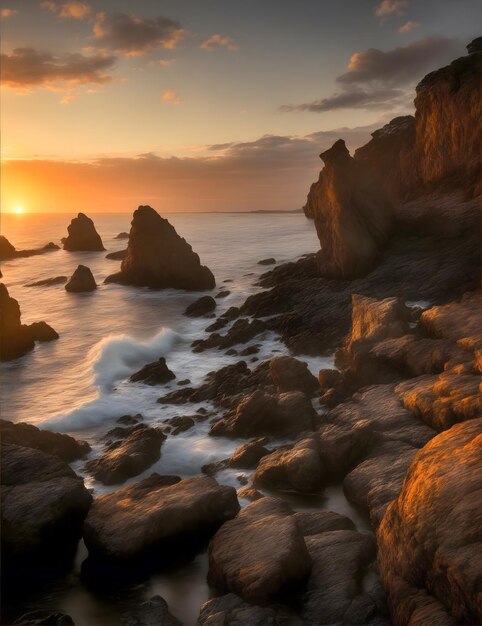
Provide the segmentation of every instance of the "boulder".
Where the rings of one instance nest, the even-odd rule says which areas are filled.
[[[206,477],[197,477],[181,480],[177,477],[164,477],[154,474],[148,478],[107,495],[95,499],[84,525],[84,538],[90,556],[104,559],[126,561],[144,557],[151,558],[156,551],[162,552],[171,546],[176,540],[183,541],[187,538],[205,536],[227,520],[235,516],[239,509],[235,488],[218,485],[214,479]]]
[[[89,461],[86,465],[86,469],[98,480],[106,485],[119,484],[130,478],[139,474],[149,467],[159,459],[162,444],[166,437],[161,430],[147,426],[143,424],[139,424],[128,429],[130,433],[119,443],[111,444],[100,458]]]
[[[73,274],[65,285],[65,291],[77,293],[94,291],[97,287],[94,277],[91,271],[87,266],[79,265]]]
[[[272,257],[264,259],[263,259],[259,261],[258,262],[259,265],[271,265],[276,263],[276,260]]]
[[[41,554],[48,555],[48,559],[65,558],[70,557],[81,535],[82,523],[90,506],[92,499],[83,482],[66,463],[51,455],[36,449],[6,443],[2,443],[1,460],[2,540],[3,558],[14,562],[18,559],[33,559]]]
[[[223,349],[230,348],[235,345],[248,342],[258,335],[267,330],[267,325],[263,320],[255,319],[251,321],[243,318],[236,321],[225,335],[214,333],[204,340],[196,340],[192,345],[194,352],[201,352],[206,349],[210,349],[214,348]]]
[[[122,626],[182,626],[182,623],[169,612],[167,602],[159,594],[142,603],[138,606],[121,615],[121,622]]]
[[[377,532],[379,569],[384,584],[387,590],[393,625],[430,623],[435,626],[450,624],[474,624],[482,622],[482,608],[480,584],[482,577],[482,562],[480,558],[482,547],[482,500],[481,496],[482,474],[482,418],[455,425],[434,438],[413,458],[399,497],[390,504]]]
[[[59,284],[63,284],[67,282],[68,278],[67,276],[59,276],[45,279],[25,285],[29,287],[46,286],[53,286]]]
[[[141,382],[148,385],[153,385],[164,384],[176,378],[175,374],[168,368],[164,357],[160,357],[158,361],[146,365],[138,371],[130,376],[130,382]]]
[[[33,349],[35,344],[35,340],[47,341],[58,338],[57,332],[44,322],[27,325],[21,324],[21,314],[19,305],[17,300],[11,297],[5,285],[0,282],[0,361],[7,361],[15,359],[22,356]]]
[[[7,238],[0,234],[0,261],[8,260],[15,257],[16,251],[15,247],[9,242]]]
[[[193,418],[189,416],[176,416],[165,421],[173,428],[171,435],[175,436],[193,427],[195,423]]]
[[[246,485],[237,490],[238,498],[242,498],[248,500],[252,502],[265,497],[262,493],[252,487]]]
[[[250,604],[245,601],[234,593],[229,594],[208,600],[201,608],[200,614],[197,622],[197,626],[212,626],[216,625],[237,626],[302,626],[302,622],[285,607],[279,605],[275,606],[263,607]]]
[[[34,425],[21,422],[17,423],[1,419],[0,422],[0,433],[2,442],[19,446],[36,449],[59,458],[66,463],[70,463],[87,455],[91,449],[90,445],[85,441],[77,440],[66,434],[57,433],[46,430],[41,430]]]
[[[202,296],[187,307],[184,314],[189,317],[201,317],[213,312],[216,307],[216,301],[213,297],[209,296]]]
[[[310,372],[306,363],[290,356],[279,356],[271,359],[270,364],[270,373],[274,384],[279,392],[301,391],[310,396],[319,388],[319,383],[315,376]]]
[[[118,239],[128,239],[130,234],[124,231],[119,233],[113,238]]]
[[[120,250],[113,252],[107,254],[105,258],[112,260],[121,260],[121,261],[126,258],[127,254],[127,249],[123,249],[125,250]]]
[[[269,454],[269,450],[264,446],[268,441],[264,438],[259,438],[251,441],[236,448],[229,461],[230,467],[245,469],[250,469],[256,467],[259,461],[265,456]]]
[[[314,438],[307,438],[298,442],[292,447],[288,449],[279,449],[263,457],[260,461],[253,477],[254,486],[273,490],[286,491],[293,491],[303,493],[320,493],[324,487],[326,480],[326,471],[320,456],[319,442]]]
[[[363,168],[350,156],[344,141],[340,139],[331,148],[320,155],[325,164],[320,174],[318,182],[311,188],[308,203],[311,207],[321,248],[317,255],[318,269],[325,277],[347,279],[366,274],[373,266],[391,233],[394,215],[392,202],[375,175],[367,178]]]
[[[339,513],[328,511],[302,511],[294,514],[299,530],[305,537],[330,531],[341,530],[356,530],[355,525],[351,519]]]
[[[70,224],[67,229],[68,231],[68,236],[62,240],[64,250],[73,251],[101,251],[105,250],[102,241],[95,228],[93,221],[83,213],[79,213],[77,217],[72,219]]]
[[[212,423],[210,434],[215,436],[219,435],[235,437],[282,436],[292,436],[313,428],[316,415],[310,401],[302,392],[291,392],[277,396],[258,390],[242,399],[235,409],[230,410],[224,417]]]
[[[45,609],[38,609],[40,610],[31,611],[23,615],[16,620],[15,620],[14,624],[20,626],[75,626],[75,625],[70,615],[60,611]]]
[[[303,601],[303,612],[304,623],[311,626],[340,624],[350,626],[367,623],[377,612],[376,601],[363,591],[361,581],[364,569],[375,559],[376,548],[373,536],[352,530],[334,530],[306,537],[306,545],[313,564]]]
[[[211,271],[206,267],[201,265],[198,255],[194,253],[190,245],[182,238],[178,234],[170,223],[149,206],[140,206],[134,213],[129,239],[126,258],[122,262],[120,272],[107,277],[106,282],[114,282],[137,286],[145,286],[153,288],[172,288],[196,291],[215,288],[215,280]]]
[[[235,519],[225,523],[217,532],[211,541],[209,548],[209,561],[208,582],[221,592],[237,594],[249,602],[265,604],[272,599],[297,590],[306,579],[310,570],[311,562],[302,536],[288,506],[281,501],[271,498],[263,498],[244,508]]]

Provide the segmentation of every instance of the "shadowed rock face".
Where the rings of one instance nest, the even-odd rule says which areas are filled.
[[[365,172],[350,155],[343,140],[338,140],[333,147],[320,155],[325,164],[317,184],[310,190],[310,203],[313,208],[314,220],[321,247],[317,255],[317,262],[320,273],[325,276],[335,278],[352,278],[365,274],[373,265],[391,232],[393,220],[393,206],[388,196],[383,190],[377,177],[367,177]]]
[[[0,235],[0,261],[8,260],[16,258],[24,258],[41,254],[61,249],[57,245],[51,242],[39,249],[17,250],[4,236]]]
[[[459,424],[435,437],[416,455],[409,469],[400,496],[390,504],[377,533],[379,548],[378,560],[383,581],[388,591],[392,618],[395,625],[430,623],[435,626],[457,623],[476,624],[482,621],[482,607],[480,587],[482,576],[482,562],[479,557],[482,547],[482,535],[480,522],[482,515],[482,418]]]
[[[93,221],[84,214],[80,212],[77,217],[73,219],[68,227],[68,237],[62,239],[63,249],[70,251],[101,251],[105,250],[101,238],[96,231]]]
[[[79,293],[82,292],[87,292],[94,291],[97,287],[94,277],[91,271],[87,266],[79,265],[65,286],[66,291]]]
[[[120,272],[107,277],[106,282],[114,282],[136,286],[145,286],[153,288],[173,288],[197,291],[214,288],[215,282],[213,274],[207,267],[201,265],[199,257],[185,240],[179,236],[174,228],[167,220],[162,218],[154,209],[148,206],[140,206],[134,213],[127,251],[127,255],[122,262]]]

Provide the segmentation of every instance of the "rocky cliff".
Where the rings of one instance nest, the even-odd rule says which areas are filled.
[[[346,171],[341,163],[336,174],[340,181],[346,180],[346,184],[326,184],[331,175],[329,165],[325,164],[318,181],[311,186],[304,209],[306,216],[314,218],[322,250],[318,260],[322,275],[334,276],[333,266],[338,267],[338,277],[351,277],[364,273],[372,266],[377,255],[381,253],[386,237],[377,237],[373,246],[366,247],[365,239],[371,234],[368,226],[372,220],[359,219],[359,205],[350,201],[354,194],[362,197],[368,180],[379,183],[387,195],[386,209],[389,214],[391,202],[395,205],[397,220],[402,223],[408,220],[413,226],[413,219],[434,231],[440,228],[440,217],[451,222],[444,230],[459,229],[457,225],[461,217],[463,222],[476,226],[477,204],[465,204],[482,193],[480,138],[482,134],[482,37],[468,45],[469,54],[454,61],[449,65],[425,76],[416,88],[415,115],[396,118],[382,128],[374,132],[370,141],[355,152],[353,159],[345,159]],[[360,223],[358,228],[349,237],[343,234],[346,220]],[[344,236],[344,257],[340,264],[338,238]],[[373,218],[377,221],[382,212],[378,204],[373,210]],[[448,193],[457,195],[451,196],[448,211],[444,198]],[[357,180],[352,175],[353,169],[358,169]],[[370,212],[369,198],[364,213]],[[359,271],[353,272],[354,263]]]
[[[62,239],[64,249],[70,251],[101,251],[105,250],[100,236],[97,232],[93,221],[83,213],[79,213],[77,217],[73,219],[68,227],[68,237]]]

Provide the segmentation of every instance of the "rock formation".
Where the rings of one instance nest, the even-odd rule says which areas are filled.
[[[70,251],[101,251],[105,250],[102,241],[95,228],[93,221],[83,213],[79,213],[77,218],[73,218],[68,228],[68,236],[62,239],[63,249]]]
[[[138,371],[131,375],[129,380],[132,382],[141,382],[145,384],[152,385],[164,384],[176,378],[175,374],[168,368],[164,357],[160,357],[158,361],[146,365]]]
[[[21,324],[21,313],[18,301],[10,296],[6,286],[0,282],[0,361],[8,361],[22,356],[34,348],[35,341],[47,341],[58,338],[56,331],[44,322],[40,322],[28,325]]]
[[[79,265],[73,274],[65,285],[65,291],[77,293],[94,291],[97,287],[94,277],[91,271],[87,266]]]
[[[174,228],[167,220],[162,218],[154,209],[148,206],[140,206],[134,213],[129,239],[126,258],[122,262],[120,272],[107,277],[106,282],[115,282],[123,284],[156,288],[172,288],[197,291],[215,288],[215,280],[211,271],[200,263],[199,257],[185,240],[179,236]]]
[[[217,305],[216,300],[211,296],[202,296],[202,297],[191,303],[185,310],[184,314],[189,317],[199,317],[207,315],[213,312]]]
[[[60,249],[57,245],[52,242],[46,244],[43,248],[26,250],[18,250],[2,235],[0,235],[0,261],[8,260],[16,258],[23,258],[33,256]]]
[[[480,492],[482,481],[482,418],[459,424],[437,436],[416,455],[409,469],[400,495],[389,507],[377,533],[379,548],[378,560],[382,577],[388,591],[392,617],[394,626],[428,623],[438,626],[449,624],[474,624],[482,622],[482,608],[480,582],[482,578],[482,562],[479,557],[482,549],[482,500]]]

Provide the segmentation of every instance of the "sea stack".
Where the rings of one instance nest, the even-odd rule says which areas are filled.
[[[63,249],[70,251],[101,251],[105,250],[101,238],[95,228],[93,221],[83,213],[79,213],[77,217],[73,219],[68,227],[68,236],[62,239]]]
[[[65,285],[65,290],[69,292],[75,292],[77,293],[94,291],[97,287],[94,277],[91,271],[87,266],[79,265],[69,280]]]
[[[107,277],[106,282],[112,282],[140,287],[144,286],[157,289],[168,288],[182,289],[192,291],[200,291],[215,288],[215,279],[211,271],[205,266],[201,265],[199,257],[185,240],[179,236],[172,225],[149,206],[140,206],[133,214],[126,258],[122,261],[120,272]]]

